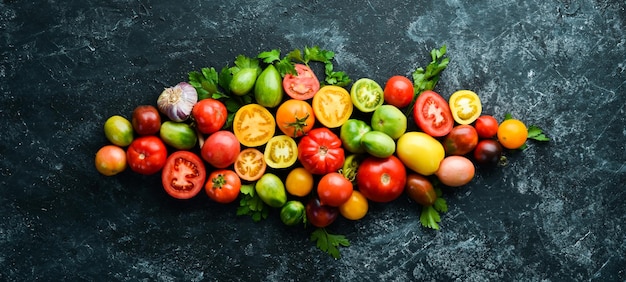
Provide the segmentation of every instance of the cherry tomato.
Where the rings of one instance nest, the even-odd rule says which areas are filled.
[[[298,147],[294,139],[286,135],[279,135],[271,138],[267,143],[265,147],[264,155],[264,159],[267,165],[272,168],[286,168],[292,166],[297,161],[298,155]]]
[[[125,170],[127,166],[126,155],[125,151],[121,148],[115,145],[105,145],[97,151],[95,158],[95,164],[97,171],[106,176],[110,176],[115,175]]]
[[[257,147],[266,144],[274,135],[276,126],[274,117],[272,115],[266,108],[257,104],[249,104],[242,107],[236,112],[233,123],[233,132],[241,144],[247,147]]]
[[[498,127],[498,122],[493,116],[489,115],[483,115],[478,117],[476,121],[474,126],[476,130],[479,137],[485,139],[494,137],[497,133]]]
[[[432,206],[437,198],[437,195],[431,182],[425,177],[421,175],[414,173],[408,173],[405,188],[405,190],[408,196],[413,200],[419,204],[423,206]]]
[[[493,165],[498,163],[502,155],[503,151],[502,146],[496,140],[490,139],[486,139],[480,141],[476,147],[473,154],[474,158],[476,162],[482,165]]]
[[[341,168],[345,159],[344,151],[342,147],[342,143],[338,136],[327,128],[317,128],[310,131],[307,135],[303,136],[298,145],[298,159],[304,167],[306,169],[313,174],[325,174],[336,171]]]
[[[353,111],[353,104],[349,93],[342,87],[332,85],[328,85],[323,87],[317,92],[313,98],[312,105],[316,119],[323,125],[329,128],[334,128],[339,127],[349,119]]]
[[[306,216],[306,209],[304,205],[301,201],[296,200],[292,200],[285,203],[282,207],[280,211],[280,216],[281,220],[285,225],[292,226],[303,223]]]
[[[161,175],[162,183],[165,191],[171,196],[178,199],[189,199],[197,195],[202,189],[206,179],[206,168],[201,158],[192,152],[186,151],[176,151],[169,156],[164,167]]]
[[[438,93],[430,90],[426,90],[419,95],[414,105],[413,116],[418,126],[426,133],[434,137],[441,137],[447,135],[452,129],[454,125],[454,121],[447,101],[441,97]]]
[[[329,225],[335,221],[339,214],[339,211],[337,207],[322,205],[319,199],[314,197],[307,202],[306,209],[306,214],[308,222],[317,227],[323,228]]]
[[[330,206],[337,207],[346,202],[352,194],[353,188],[353,184],[340,173],[336,172],[331,172],[323,176],[318,183],[317,189],[317,193],[321,203],[324,205],[328,205]]]
[[[313,127],[315,123],[315,118],[313,110],[310,104],[305,101],[291,99],[282,103],[278,108],[276,114],[276,123],[278,127],[284,134],[293,138],[299,137],[309,132]]]
[[[262,152],[255,148],[248,148],[241,151],[238,156],[234,164],[234,169],[238,176],[242,179],[248,181],[255,181],[259,179],[265,172],[267,166]]]
[[[482,105],[479,96],[475,92],[468,90],[460,90],[453,93],[449,99],[449,104],[451,111],[453,117],[456,122],[460,124],[469,124],[475,121],[480,115],[482,111]]]
[[[350,93],[351,99],[353,104],[362,112],[372,112],[382,105],[384,102],[384,91],[378,83],[371,79],[365,78],[361,78],[354,83],[351,88]]]
[[[240,192],[241,184],[241,180],[234,171],[225,169],[221,169],[212,172],[205,186],[205,190],[208,196],[213,200],[219,203],[224,203],[224,204],[232,202],[237,198]]]
[[[313,175],[307,170],[302,167],[298,167],[289,172],[286,179],[285,184],[287,192],[292,195],[300,197],[303,197],[307,195],[312,191],[313,185]]]
[[[165,145],[161,140],[161,139],[155,136],[141,136],[143,137],[136,138],[129,146],[127,150],[127,160],[129,166],[134,172],[145,175],[151,175],[161,170],[165,165],[167,158],[167,150]]]
[[[390,77],[386,84],[384,90],[384,98],[385,102],[396,107],[401,108],[408,106],[412,100],[414,95],[414,90],[413,83],[407,78],[403,76],[398,75]]]
[[[202,158],[215,168],[226,168],[235,162],[241,150],[239,142],[233,133],[225,130],[221,130],[212,134],[206,139],[201,151]]]
[[[131,121],[133,128],[138,135],[152,135],[156,134],[159,130],[161,125],[161,118],[159,113],[156,107],[149,105],[140,105],[135,108],[133,112]]]
[[[402,162],[396,156],[392,156],[385,158],[381,158],[369,157],[362,161],[359,167],[356,177],[358,190],[368,199],[375,202],[389,202],[399,197],[403,193],[406,180],[406,169]]]
[[[438,170],[435,174],[441,182],[445,185],[452,187],[457,187],[462,186],[470,182],[473,178],[475,174],[475,168],[473,164],[470,160],[465,157],[461,156],[448,156],[442,160]]]
[[[443,144],[445,151],[447,155],[464,155],[472,151],[476,146],[478,142],[478,136],[477,132],[473,126],[469,125],[456,125],[444,139]]]
[[[311,68],[305,65],[301,64],[295,64],[295,68],[298,75],[286,74],[283,79],[283,87],[288,96],[294,99],[302,100],[306,100],[312,98],[320,88],[320,83]]]
[[[223,127],[226,122],[228,115],[227,109],[223,103],[218,100],[209,98],[198,101],[193,107],[191,114],[195,122],[197,128],[201,133],[206,134],[211,134],[218,131]]]
[[[516,149],[521,147],[526,142],[528,134],[527,128],[525,124],[519,120],[515,119],[509,119],[502,122],[499,126],[497,132],[498,141],[500,142],[502,146],[508,149]]]
[[[341,215],[347,219],[352,220],[358,220],[362,218],[367,214],[369,206],[367,200],[363,194],[356,190],[354,190],[349,198],[346,202],[339,206],[339,210]]]

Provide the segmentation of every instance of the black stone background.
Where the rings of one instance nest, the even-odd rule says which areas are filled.
[[[370,281],[626,281],[626,191],[625,119],[626,15],[623,1],[582,0],[386,1],[190,1],[122,0],[104,1],[25,1],[5,0],[0,3],[0,280],[34,281],[85,280],[183,281],[218,280],[277,281],[293,280]],[[101,127],[110,115],[128,116],[137,104],[154,104],[161,89],[187,79],[187,72],[210,66],[221,68],[240,54],[252,56],[270,49],[290,50],[315,45],[336,52],[336,67],[354,78],[369,77],[383,84],[393,74],[407,75],[430,61],[429,50],[447,44],[451,61],[436,90],[447,98],[455,90],[466,88],[476,91],[484,103],[484,112],[500,119],[507,113],[543,128],[552,139],[548,144],[530,143],[527,150],[510,156],[510,165],[497,170],[481,170],[469,185],[446,194],[450,210],[443,217],[440,232],[421,228],[417,215],[418,208],[404,197],[385,205],[373,204],[367,218],[355,223],[340,219],[328,229],[347,236],[353,245],[341,249],[342,259],[334,260],[308,241],[310,230],[284,227],[274,211],[268,220],[258,223],[235,215],[236,205],[216,205],[203,195],[187,202],[177,202],[163,193],[159,176],[139,176],[129,171],[114,177],[100,176],[92,166],[96,150],[107,143]]]

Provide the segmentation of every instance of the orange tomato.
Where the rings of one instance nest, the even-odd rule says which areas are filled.
[[[125,170],[127,165],[127,161],[126,152],[121,148],[115,145],[106,145],[96,152],[95,163],[96,169],[102,174],[108,176],[115,175]]]
[[[290,99],[282,103],[277,110],[276,115],[276,123],[279,129],[286,135],[293,138],[299,137],[307,133],[313,128],[315,121],[315,116],[312,107],[308,102],[294,99]]]
[[[347,219],[352,220],[358,220],[362,218],[367,214],[369,205],[366,197],[362,195],[358,190],[354,190],[351,195],[349,199],[341,205],[339,207],[340,214]]]
[[[302,167],[299,167],[292,170],[287,176],[285,183],[286,189],[289,194],[300,197],[303,197],[307,195],[312,191],[313,185],[313,175],[308,171]]]
[[[527,128],[525,124],[519,120],[515,119],[509,119],[502,122],[499,126],[497,132],[497,137],[502,146],[508,149],[516,149],[521,147],[526,142],[528,134]]]

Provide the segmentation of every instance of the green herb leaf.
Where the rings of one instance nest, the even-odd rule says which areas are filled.
[[[420,216],[420,221],[422,225],[423,226],[429,228],[438,230],[440,228],[438,224],[441,220],[439,213],[433,206],[427,206],[422,208]]]
[[[302,51],[299,49],[294,49],[294,50],[288,53],[286,57],[287,59],[301,63],[305,63],[304,56],[303,58]]]
[[[245,215],[249,215],[256,222],[267,218],[269,214],[269,208],[261,199],[255,192],[254,184],[245,184],[241,185],[240,192],[242,195],[239,206],[236,213],[238,216]]]
[[[528,139],[530,139],[538,141],[548,141],[551,139],[548,137],[544,134],[542,129],[537,126],[533,125],[530,125],[528,129]]]
[[[318,228],[312,232],[310,239],[312,242],[316,242],[316,246],[321,250],[331,255],[333,258],[338,259],[341,257],[338,247],[341,246],[349,246],[350,244],[349,240],[345,236],[341,235],[329,234],[325,228]]]
[[[351,80],[345,72],[335,72],[334,70],[334,66],[332,62],[329,62],[325,63],[325,80],[324,80],[326,85],[334,85],[344,87],[350,84]]]
[[[413,108],[415,102],[420,93],[426,90],[433,90],[438,82],[442,71],[445,70],[450,61],[449,58],[445,57],[447,49],[445,45],[444,45],[438,49],[431,50],[431,61],[425,68],[419,67],[412,73],[414,90],[414,96],[412,101],[409,105],[405,114],[409,115]]]
[[[297,72],[295,68],[295,64],[292,62],[286,57],[274,64],[281,75],[281,77],[285,77],[286,73],[287,74],[297,75]]]
[[[253,69],[257,69],[257,72],[261,72],[262,70],[257,59],[253,58],[250,58],[240,54],[236,58],[235,62],[235,66],[231,67],[230,70],[231,74],[235,74],[240,71],[240,70],[249,68]]]
[[[305,47],[304,51],[305,53],[304,58],[306,64],[310,61],[315,61],[319,62],[326,63],[330,62],[334,57],[334,52],[326,50],[321,49],[319,46],[315,46],[311,47]]]
[[[256,57],[260,59],[265,63],[270,64],[271,64],[275,61],[279,61],[280,59],[280,50],[276,49],[272,49],[274,50],[262,52]]]
[[[506,120],[513,119],[512,114],[510,113],[506,113],[504,117],[503,121]]]

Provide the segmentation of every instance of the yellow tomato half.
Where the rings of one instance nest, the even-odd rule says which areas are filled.
[[[462,124],[469,124],[475,121],[480,115],[482,111],[482,105],[479,96],[475,92],[468,90],[460,90],[453,93],[449,99],[449,106],[454,119],[457,123]]]
[[[315,116],[321,124],[329,128],[335,128],[344,124],[350,117],[353,111],[353,104],[350,95],[347,90],[341,87],[332,85],[328,85],[323,87],[317,92],[313,98],[312,105]]]
[[[298,157],[298,148],[297,144],[294,139],[286,135],[279,135],[273,137],[267,142],[264,153],[264,157],[266,164],[272,168],[286,168],[292,166],[296,161]]]
[[[274,117],[267,109],[260,105],[256,104],[249,104],[240,108],[235,115],[233,125],[233,131],[236,137],[242,145],[249,147],[257,147],[266,144],[274,135],[276,126]]]

